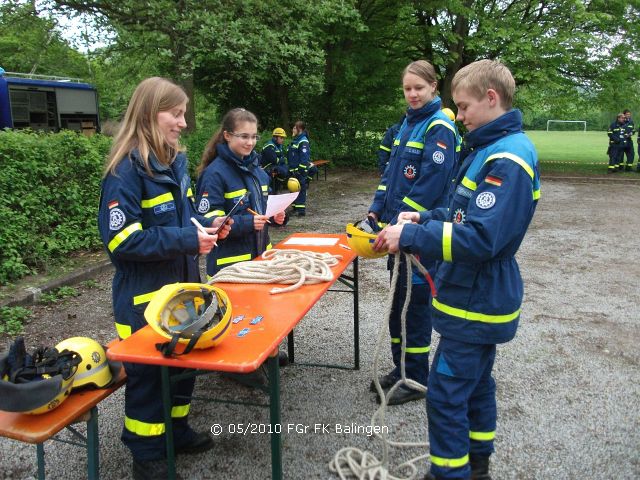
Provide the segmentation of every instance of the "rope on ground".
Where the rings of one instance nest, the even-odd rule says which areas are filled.
[[[242,283],[293,284],[288,287],[275,287],[270,290],[271,295],[295,290],[304,284],[315,284],[334,280],[334,276],[331,267],[337,265],[342,258],[342,255],[333,255],[326,252],[315,252],[292,249],[271,249],[264,252],[261,257],[265,260],[239,262],[222,269],[209,280],[208,284],[221,283]]]
[[[407,472],[405,476],[391,475],[390,470],[389,447],[406,448],[419,448],[428,449],[428,442],[400,442],[389,439],[386,433],[386,429],[379,429],[382,433],[374,429],[374,434],[382,440],[383,453],[381,461],[372,453],[353,447],[347,447],[339,450],[329,464],[330,471],[338,475],[341,480],[353,479],[364,480],[414,480],[418,474],[418,463],[429,458],[429,454],[423,454],[408,460],[397,467],[398,471]],[[419,262],[414,255],[404,253],[407,266],[407,290],[401,314],[401,330],[402,334],[401,353],[401,379],[385,394],[379,383],[379,367],[381,349],[388,332],[388,323],[390,319],[393,302],[394,293],[396,289],[400,263],[400,253],[395,258],[388,299],[385,314],[382,319],[374,352],[373,380],[378,394],[382,400],[380,406],[373,414],[371,420],[371,426],[385,425],[385,417],[388,398],[403,384],[418,391],[426,392],[425,386],[411,379],[406,378],[405,364],[406,344],[406,316],[411,295],[412,264],[416,266],[425,277],[429,279],[428,272]]]

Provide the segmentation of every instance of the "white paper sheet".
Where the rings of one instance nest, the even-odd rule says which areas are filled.
[[[317,246],[331,246],[336,245],[339,239],[330,237],[293,237],[284,242],[284,245],[294,245]]]
[[[293,193],[274,195],[269,195],[268,198],[266,211],[265,216],[270,217],[280,212],[283,212],[298,196],[300,192],[293,192]]]

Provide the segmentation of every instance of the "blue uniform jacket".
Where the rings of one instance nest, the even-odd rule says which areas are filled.
[[[394,141],[388,166],[383,174],[372,204],[369,210],[376,213],[380,222],[390,223],[395,221],[399,212],[406,211],[419,211],[429,210],[446,205],[448,200],[448,191],[457,160],[456,143],[457,129],[448,117],[441,112],[441,99],[437,97],[417,111],[409,108],[405,119]]]
[[[440,260],[435,280],[437,295],[432,301],[433,327],[443,336],[463,342],[489,344],[506,342],[513,338],[517,328],[523,294],[523,285],[515,256],[533,216],[540,193],[538,163],[535,148],[522,131],[522,117],[519,110],[511,110],[495,120],[467,134],[465,140],[469,149],[457,177],[455,189],[449,207],[421,214],[421,224],[405,225],[400,240],[401,250],[418,254],[423,258]]]
[[[120,338],[125,338],[146,324],[143,314],[147,304],[155,292],[166,284],[178,282],[199,282],[200,278],[197,259],[199,251],[197,229],[189,220],[194,215],[203,225],[210,226],[212,220],[208,220],[196,213],[190,198],[191,192],[186,156],[181,152],[169,167],[163,167],[152,154],[150,159],[153,176],[148,175],[141,163],[138,151],[134,150],[129,157],[122,160],[117,167],[114,175],[109,174],[103,179],[98,219],[99,232],[116,271],[113,280],[113,301],[116,326]]]
[[[253,215],[246,210],[250,208],[260,214],[265,213],[268,196],[269,177],[259,166],[258,156],[254,151],[248,156],[241,159],[230,150],[227,144],[218,144],[217,149],[217,156],[200,175],[196,187],[198,212],[208,218],[212,218],[225,215],[242,195],[249,192],[249,198],[232,217],[234,221],[228,237],[218,242],[219,246],[211,251],[207,258],[207,275],[212,276],[225,266],[238,262],[251,260],[265,251],[269,246],[268,226],[261,231],[254,230]]]
[[[285,165],[285,152],[283,146],[278,144],[272,139],[263,147],[261,155],[261,164],[262,168],[269,172],[271,168],[277,165]]]
[[[626,145],[627,139],[626,132],[626,128],[625,124],[620,124],[616,119],[610,126],[607,132],[610,140],[609,144],[618,147],[622,147]]]
[[[311,166],[311,161],[310,144],[307,136],[307,132],[305,130],[293,138],[288,150],[287,157],[289,172],[295,175],[296,173],[304,177],[305,177],[308,170]]]
[[[399,122],[394,124],[387,129],[382,140],[378,150],[378,168],[381,176],[384,172],[387,165],[388,165],[394,140],[403,122]]]

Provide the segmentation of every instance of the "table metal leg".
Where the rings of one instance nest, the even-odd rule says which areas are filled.
[[[359,330],[359,284],[358,261],[358,257],[356,257],[353,262],[353,284],[354,306],[354,346],[354,369],[359,371],[360,363]]]
[[[293,330],[288,334],[288,338],[287,347],[288,351],[289,363],[292,364],[295,362],[294,341],[294,332]]]
[[[44,444],[39,442],[36,446],[37,452],[37,475],[39,480],[45,480],[45,469],[44,448]]]
[[[87,422],[87,472],[89,480],[99,480],[99,444],[98,421],[98,411],[97,407],[93,407],[90,411],[90,416]]]
[[[171,413],[172,406],[171,397],[171,386],[169,374],[169,367],[163,366],[161,367],[162,390],[162,394],[164,418],[165,428],[166,448],[168,472],[168,476],[169,480],[175,480],[176,476],[175,454],[174,447],[173,431]]]
[[[280,393],[280,377],[278,355],[268,357],[268,367],[270,394],[270,413],[271,435],[270,433],[271,447],[272,480],[281,480],[283,475],[282,466],[281,424]]]

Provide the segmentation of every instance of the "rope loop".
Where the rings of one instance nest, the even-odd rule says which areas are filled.
[[[269,291],[272,295],[292,291],[305,284],[315,284],[334,280],[334,275],[330,267],[337,265],[342,258],[342,255],[333,255],[326,252],[315,252],[292,249],[268,249],[261,256],[263,260],[239,262],[224,268],[217,273],[209,280],[208,284],[221,283],[245,283],[286,284],[292,286],[286,287],[275,287]]]

